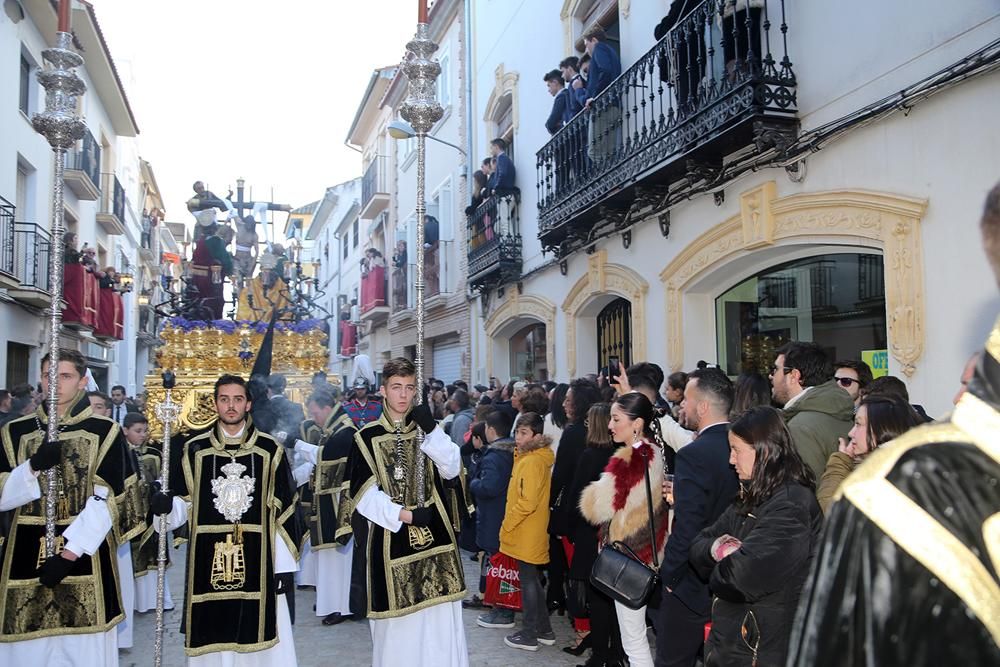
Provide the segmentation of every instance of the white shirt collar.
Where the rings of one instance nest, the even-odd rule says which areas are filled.
[[[787,410],[800,400],[812,387],[804,387],[802,392],[801,392],[794,397],[787,401],[784,407]]]

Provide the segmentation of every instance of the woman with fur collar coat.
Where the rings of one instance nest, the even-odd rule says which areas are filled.
[[[612,406],[610,428],[614,442],[622,444],[611,458],[600,479],[585,487],[579,505],[583,518],[600,528],[606,543],[623,542],[645,563],[653,567],[652,546],[650,542],[648,505],[644,471],[649,470],[653,510],[653,524],[656,538],[657,563],[662,561],[668,530],[668,508],[661,493],[664,471],[663,450],[651,428],[655,420],[653,406],[645,396],[634,391],[619,397]],[[616,601],[615,605],[622,636],[622,643],[632,667],[652,667],[653,663],[649,644],[646,638],[645,606],[633,611]]]

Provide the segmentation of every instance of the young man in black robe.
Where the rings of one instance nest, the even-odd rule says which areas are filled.
[[[86,364],[79,351],[62,351],[58,363],[59,438],[55,442],[47,440],[48,404],[44,402],[35,413],[6,423],[0,432],[0,512],[9,512],[9,522],[0,533],[0,665],[77,664],[83,654],[90,665],[118,665],[116,625],[124,619],[118,573],[115,563],[117,547],[143,531],[144,526],[135,467],[119,425],[107,418],[94,416],[86,392]],[[56,555],[45,557],[45,524],[48,469],[57,474]],[[48,394],[48,355],[41,365],[42,393]]]
[[[324,625],[336,625],[350,617],[349,598],[353,545],[350,522],[351,506],[349,493],[350,479],[346,474],[347,464],[357,430],[332,389],[317,389],[306,402],[311,419],[307,422],[320,425],[305,432],[311,439],[306,441],[298,440],[294,449],[313,466],[306,488],[310,490],[311,502],[306,509],[306,520],[309,530],[308,541],[315,560],[316,615],[322,617]]]
[[[169,513],[168,528],[176,528],[190,520],[184,613],[186,633],[185,647],[189,665],[296,665],[292,628],[285,594],[291,587],[291,574],[297,569],[298,539],[295,512],[296,494],[284,448],[272,437],[257,430],[249,416],[251,404],[246,382],[240,376],[224,375],[215,382],[214,396],[218,419],[206,429],[185,439],[178,471],[172,470],[170,481],[172,499],[162,491],[155,493],[151,503],[154,515]]]

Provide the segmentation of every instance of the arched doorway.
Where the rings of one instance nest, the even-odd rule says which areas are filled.
[[[510,377],[527,381],[542,382],[549,380],[549,373],[547,361],[547,337],[546,324],[539,322],[526,325],[509,338],[509,351]]]
[[[754,371],[766,376],[780,346],[792,340],[810,341],[823,345],[831,359],[875,359],[877,354],[886,354],[888,340],[882,255],[876,253],[845,252],[814,255],[771,266],[735,284],[715,299],[718,363],[730,375]]]
[[[617,359],[623,369],[632,364],[632,338],[631,325],[632,311],[631,304],[628,300],[619,297],[607,304],[598,314],[596,318],[597,334],[597,369],[605,369],[612,358]]]

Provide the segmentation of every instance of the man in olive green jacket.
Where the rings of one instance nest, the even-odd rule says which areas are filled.
[[[818,480],[822,477],[829,456],[837,450],[838,438],[846,437],[852,426],[854,417],[854,405],[849,394],[832,379],[832,367],[823,349],[816,343],[792,342],[780,348],[772,372],[772,391],[775,401],[784,406],[784,414],[794,447]]]

